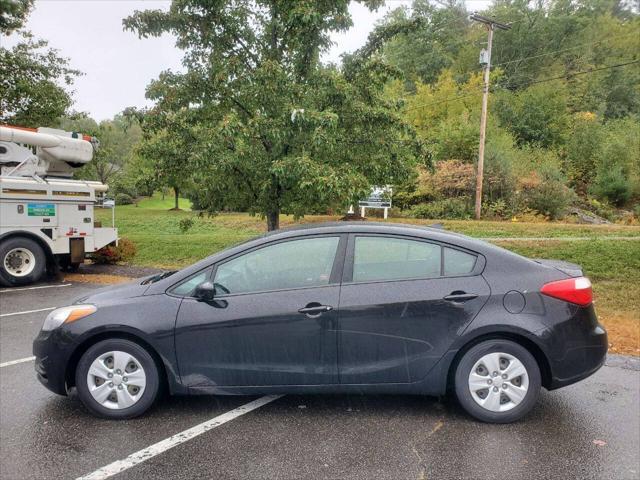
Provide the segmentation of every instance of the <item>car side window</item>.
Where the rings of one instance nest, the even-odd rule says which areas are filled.
[[[339,241],[338,235],[329,237],[317,237],[281,242],[261,248],[235,258],[218,266],[214,282],[217,289],[230,294],[275,290],[328,285]]]
[[[470,273],[474,268],[477,257],[474,255],[451,248],[445,247],[444,250],[444,275],[447,276],[462,275]]]
[[[206,281],[209,277],[211,272],[211,268],[206,268],[206,269],[190,277],[189,278],[170,290],[170,293],[180,296],[192,296],[196,286]]]
[[[428,278],[439,277],[441,273],[441,245],[421,241],[390,237],[380,237],[358,236],[355,241],[353,276],[353,281],[357,282],[419,278]]]

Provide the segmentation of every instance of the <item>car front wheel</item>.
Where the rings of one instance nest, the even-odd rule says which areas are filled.
[[[127,419],[141,415],[152,406],[158,395],[159,387],[159,373],[154,359],[143,347],[131,341],[122,339],[112,339],[99,342],[88,349],[82,356],[77,366],[75,379],[78,396],[86,408],[97,416],[115,419]]]
[[[537,400],[541,386],[541,374],[536,360],[526,348],[512,341],[495,339],[482,342],[474,346],[466,352],[458,364],[455,374],[455,389],[457,398],[464,409],[475,418],[485,422],[496,423],[509,423],[519,420],[532,410]]]

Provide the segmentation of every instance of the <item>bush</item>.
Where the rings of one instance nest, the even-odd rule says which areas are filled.
[[[628,176],[624,171],[622,166],[618,165],[609,168],[602,168],[598,173],[594,184],[590,190],[596,196],[607,200],[619,207],[624,205],[631,198],[631,184]]]
[[[134,202],[133,198],[129,195],[125,193],[117,193],[115,197],[115,201],[117,205],[129,205],[134,203]]]
[[[458,197],[471,194],[475,188],[475,174],[473,165],[457,160],[446,160],[438,163],[432,177],[432,182],[434,190],[442,197]]]
[[[186,217],[182,219],[181,219],[178,224],[179,228],[182,233],[186,233],[188,230],[192,228],[195,222],[193,217]]]
[[[129,262],[136,256],[136,246],[132,241],[126,238],[120,238],[117,246],[109,245],[93,253],[92,258],[95,264],[115,264],[121,262]]]
[[[534,172],[528,177],[521,180],[522,191],[521,193],[525,206],[551,219],[558,219],[565,215],[567,209],[574,198],[574,194],[572,190],[565,186],[565,182],[564,178],[559,170],[550,166],[543,166],[538,172]]]
[[[410,210],[409,215],[414,218],[429,219],[466,219],[471,217],[472,212],[467,198],[459,197],[438,200],[428,203],[417,205]]]

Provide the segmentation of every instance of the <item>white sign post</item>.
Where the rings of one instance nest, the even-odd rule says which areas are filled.
[[[372,187],[371,193],[367,199],[359,201],[359,206],[361,210],[361,214],[362,218],[365,218],[366,210],[368,208],[384,209],[384,219],[388,219],[388,211],[392,206],[392,189],[389,185],[385,187]]]

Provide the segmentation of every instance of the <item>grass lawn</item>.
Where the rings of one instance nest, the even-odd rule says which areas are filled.
[[[481,238],[493,238],[492,242],[529,257],[562,259],[579,264],[593,281],[598,314],[609,331],[612,352],[640,355],[640,226],[602,225],[595,226],[564,223],[531,223],[488,221],[441,221],[446,229]],[[173,197],[167,196],[164,201],[159,196],[140,201],[137,205],[117,206],[116,211],[116,225],[119,229],[119,235],[130,239],[138,246],[134,264],[170,268],[183,267],[229,246],[265,232],[265,220],[242,213],[224,214],[200,217],[192,211],[169,211],[173,206]],[[303,222],[335,221],[338,217],[324,216],[308,216],[296,222],[291,216],[281,216],[281,227]],[[180,232],[179,221],[189,217],[194,218],[194,224],[186,233]],[[96,215],[106,225],[110,225],[110,210],[99,210]],[[409,219],[389,219],[390,222],[429,224],[433,221]],[[508,241],[510,237],[542,238],[546,240]],[[578,237],[582,239],[573,241],[548,240],[553,237]],[[633,240],[607,239],[605,237],[634,237]],[[181,208],[191,207],[187,200],[181,200]]]

